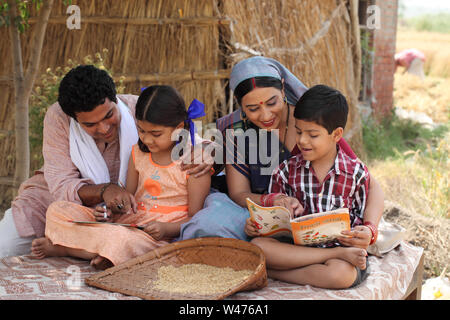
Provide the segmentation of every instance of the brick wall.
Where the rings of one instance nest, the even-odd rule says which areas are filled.
[[[393,93],[395,66],[394,58],[396,46],[397,15],[398,5],[398,0],[376,0],[375,3],[380,9],[380,28],[374,30],[374,48],[375,54],[373,63],[372,84],[372,94],[371,105],[374,116],[379,119],[389,114],[393,107]]]

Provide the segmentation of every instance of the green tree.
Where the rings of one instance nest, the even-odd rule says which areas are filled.
[[[17,189],[21,183],[29,177],[30,168],[29,133],[29,101],[34,83],[37,76],[43,44],[49,17],[54,3],[54,0],[0,0],[0,27],[8,27],[10,35],[14,85],[15,121],[15,160],[14,187]],[[24,69],[22,46],[20,35],[28,30],[28,20],[30,13],[31,5],[35,5],[37,13],[37,22],[35,28],[35,36],[31,39],[31,47],[29,62]]]

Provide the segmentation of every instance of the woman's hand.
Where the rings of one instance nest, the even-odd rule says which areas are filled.
[[[154,239],[158,241],[164,239],[166,236],[167,230],[166,225],[167,227],[167,223],[156,221],[152,221],[144,226],[144,231],[148,234]]]
[[[372,236],[371,230],[367,226],[359,225],[349,231],[346,230],[341,232],[341,234],[351,237],[338,237],[338,241],[344,246],[355,247],[361,248],[367,250],[371,240]]]
[[[279,195],[274,198],[273,203],[274,206],[281,206],[286,208],[290,211],[291,215],[291,219],[292,219],[302,214],[304,210],[303,206],[300,204],[299,200],[294,197],[290,197],[285,195]]]
[[[191,152],[186,154],[182,156],[181,171],[189,170],[187,172],[188,175],[192,175],[196,178],[200,176],[208,173],[209,175],[211,169],[214,164],[214,158],[212,154],[214,149],[213,141],[209,144],[205,143],[199,144],[194,147],[191,147]]]
[[[137,211],[137,204],[133,194],[132,194],[123,188],[115,184],[111,184],[104,190],[103,195],[103,199],[107,207],[110,208],[111,212],[115,214],[136,213]]]
[[[258,224],[250,218],[249,217],[246,221],[245,229],[244,230],[246,234],[250,237],[256,237],[260,235],[259,231],[258,230]]]

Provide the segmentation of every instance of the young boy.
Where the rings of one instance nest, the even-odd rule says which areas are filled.
[[[269,189],[270,193],[261,197],[263,204],[267,206],[277,205],[287,207],[293,216],[322,212],[344,207],[349,208],[352,230],[343,233],[342,237],[336,243],[318,247],[299,246],[269,237],[257,237],[259,233],[249,218],[245,227],[246,234],[254,238],[251,242],[262,248],[265,254],[269,276],[283,281],[325,288],[348,288],[360,283],[367,277],[367,248],[369,241],[359,247],[351,247],[347,236],[372,240],[376,233],[369,221],[363,226],[363,216],[369,189],[369,174],[365,165],[358,160],[353,160],[340,150],[337,143],[342,137],[348,114],[348,106],[345,98],[339,91],[323,85],[317,85],[305,92],[296,105],[294,113],[295,119],[297,151],[291,158],[286,160],[273,172]]]

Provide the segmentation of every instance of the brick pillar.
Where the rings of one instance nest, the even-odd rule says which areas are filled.
[[[397,14],[398,8],[398,0],[376,0],[375,3],[380,9],[380,28],[374,30],[374,48],[375,54],[373,63],[372,84],[372,98],[371,105],[375,118],[379,119],[389,115],[393,107],[393,90],[394,84],[395,62],[394,58],[396,46]]]

